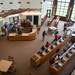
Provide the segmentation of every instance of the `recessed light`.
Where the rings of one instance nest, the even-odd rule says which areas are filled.
[[[27,4],[30,4],[30,2],[27,2]]]

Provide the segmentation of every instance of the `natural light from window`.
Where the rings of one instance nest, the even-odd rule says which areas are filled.
[[[71,17],[71,20],[75,21],[75,3],[74,1],[74,5]]]
[[[51,10],[52,13],[52,10],[53,0],[46,0],[48,1],[44,1],[42,4],[42,11],[41,11],[43,15],[46,14],[48,9]]]
[[[58,0],[57,4],[57,8],[56,15],[62,16],[66,16],[67,14],[67,12],[70,0]]]

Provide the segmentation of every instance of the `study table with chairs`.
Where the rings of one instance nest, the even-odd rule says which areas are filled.
[[[16,69],[14,59],[12,56],[8,56],[8,58],[6,59],[1,59],[0,62],[0,73],[1,75],[6,74],[15,73],[16,71]]]
[[[16,34],[18,33],[9,33],[7,37],[9,39],[7,40],[14,41],[29,41],[37,39],[36,38],[36,34],[37,30],[38,29],[34,28],[33,27],[32,32],[26,33]]]
[[[67,75],[65,74],[69,75],[70,75],[70,74],[75,67],[74,63],[75,65],[75,43],[71,45],[70,48],[68,48],[61,56],[60,55],[58,59],[53,61],[54,62],[49,62],[48,66],[49,72],[50,70],[51,75]],[[51,60],[50,59],[50,61],[51,61]]]
[[[51,46],[45,51],[39,51],[32,56],[31,59],[31,65],[36,67],[44,63],[45,62],[56,53],[58,53],[58,49],[59,49],[63,46],[69,41],[69,37],[65,37],[67,38],[63,38],[65,39],[60,41],[58,39],[57,44],[51,44]]]

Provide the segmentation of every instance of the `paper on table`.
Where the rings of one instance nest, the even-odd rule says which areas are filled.
[[[18,34],[14,33],[9,33],[9,36],[16,36]]]
[[[12,63],[12,61],[5,60],[1,60],[0,63],[0,71],[5,72],[7,72]]]
[[[22,33],[22,36],[28,36],[30,35],[26,33]]]

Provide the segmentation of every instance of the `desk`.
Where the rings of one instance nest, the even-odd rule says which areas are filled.
[[[49,29],[52,30],[56,30],[57,28],[53,26],[50,26]]]
[[[71,41],[74,42],[75,42],[75,34],[73,32],[72,34]]]
[[[1,60],[0,63],[0,71],[5,72],[7,72],[11,65],[12,65],[12,61],[5,60]]]
[[[36,37],[36,35],[37,29],[32,29],[32,32],[28,33],[16,34],[18,33],[9,33],[7,37],[9,39],[7,40],[16,41],[30,41],[35,39]]]
[[[66,51],[62,56],[62,59],[55,60],[55,61],[52,65],[50,62],[48,66],[51,73],[51,75],[65,75],[65,72],[69,75],[68,72],[69,74],[74,67],[73,63],[74,65],[75,63],[74,59],[75,61],[75,49],[70,49],[74,46],[72,46],[68,49],[67,53]],[[71,52],[70,53],[70,51],[71,51]],[[70,71],[70,69],[71,69],[71,70]]]
[[[58,50],[60,48],[66,44],[69,40],[69,38],[65,38],[63,42],[62,40],[62,42],[57,44],[57,46],[53,45],[55,47],[53,49],[49,48],[48,47],[48,52],[43,51],[41,55],[39,54],[38,53],[38,52],[34,54],[31,58],[31,64],[34,66],[38,66],[46,61],[47,59],[52,57]]]

